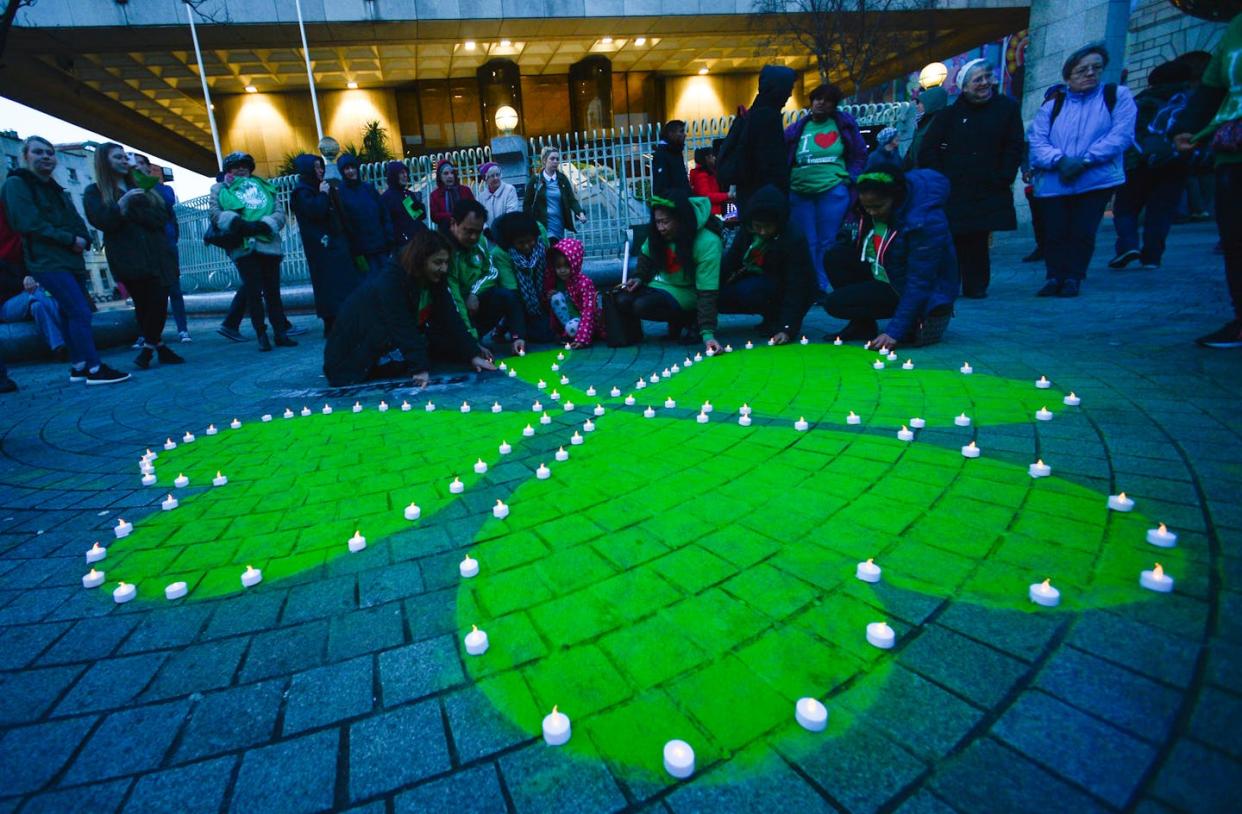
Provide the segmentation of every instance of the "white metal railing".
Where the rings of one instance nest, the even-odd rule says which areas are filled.
[[[651,190],[651,157],[661,127],[657,123],[532,138],[528,143],[529,167],[534,168],[544,145],[554,145],[561,151],[561,167],[569,179],[588,219],[586,223],[577,227],[588,257],[620,257],[626,234],[631,226],[648,221],[647,201]],[[181,232],[179,247],[183,292],[230,290],[240,282],[235,267],[223,251],[201,242],[208,223],[208,198],[204,196],[180,202],[176,208]],[[450,159],[457,167],[459,182],[477,188],[480,180],[476,169],[490,158],[490,147],[485,146],[404,159],[411,185],[426,201],[434,185],[434,169],[439,160]],[[279,203],[289,219],[282,236],[284,255],[281,274],[283,283],[309,283],[309,275],[296,221],[290,210],[290,195],[297,182],[293,175],[274,179]],[[865,127],[896,126],[907,140],[915,119],[913,105],[906,102],[841,106]],[[714,139],[724,137],[732,121],[732,116],[688,121],[685,153],[688,164],[692,162],[694,148],[710,146]],[[385,162],[362,164],[359,175],[382,192],[386,187]],[[807,111],[786,111],[784,119],[786,126]]]

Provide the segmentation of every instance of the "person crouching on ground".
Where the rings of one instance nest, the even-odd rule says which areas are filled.
[[[758,329],[771,337],[773,344],[784,344],[798,335],[804,316],[819,292],[806,238],[791,220],[788,201],[785,195],[772,184],[755,191],[749,200],[742,221],[742,230],[725,255],[721,267],[722,282],[717,311],[727,314],[759,314],[764,318]]]
[[[449,286],[462,318],[473,335],[481,339],[502,326],[512,337],[512,352],[517,355],[525,350],[526,327],[523,309],[517,293],[498,284],[498,274],[490,259],[490,249],[482,234],[486,219],[486,209],[476,200],[460,200],[454,208],[446,233],[452,252],[448,277]]]
[[[516,293],[522,306],[528,342],[551,343],[557,338],[552,326],[551,314],[543,292],[549,244],[545,229],[531,215],[518,211],[503,215],[490,226],[496,239],[491,249],[490,258],[497,273],[499,286]]]
[[[682,190],[673,190],[665,197],[654,197],[651,202],[652,219],[649,234],[638,255],[636,276],[628,281],[623,292],[618,293],[616,303],[619,311],[646,320],[668,323],[670,339],[677,340],[688,330],[699,334],[707,350],[717,352],[721,348],[715,337],[722,251],[721,238],[709,226],[710,200],[700,197],[690,197]]]
[[[375,379],[411,376],[415,386],[428,384],[431,356],[471,365],[475,371],[495,370],[490,352],[479,345],[460,316],[447,282],[451,251],[448,239],[427,229],[417,234],[378,274],[368,275],[363,284],[345,301],[324,350],[324,373],[333,388]]]
[[[548,250],[548,269],[545,273],[544,291],[552,314],[552,321],[562,340],[569,342],[572,349],[588,348],[596,335],[602,336],[603,327],[595,284],[582,271],[585,251],[581,241],[565,237]]]
[[[900,171],[865,173],[858,180],[860,216],[853,231],[830,249],[824,261],[833,290],[823,302],[827,314],[850,321],[838,335],[844,340],[870,340],[870,346],[889,350],[901,343],[911,345],[929,344],[938,340],[950,318],[959,283],[955,251],[945,208],[949,193],[949,179],[934,170],[915,170],[903,175]],[[877,319],[890,318],[883,334],[879,332]]]

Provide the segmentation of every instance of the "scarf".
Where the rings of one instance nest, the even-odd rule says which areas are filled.
[[[276,190],[264,179],[254,176],[244,178],[236,177],[219,192],[219,204],[221,209],[238,212],[245,221],[252,222],[258,221],[274,212],[276,204]]]
[[[544,315],[540,287],[546,260],[546,248],[543,240],[536,240],[534,249],[529,257],[523,255],[514,248],[509,249],[509,254],[515,268],[519,294],[523,302],[525,311],[535,319],[542,319]]]

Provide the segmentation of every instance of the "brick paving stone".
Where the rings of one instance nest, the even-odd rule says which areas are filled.
[[[508,715],[528,720],[537,720],[542,715],[522,677],[515,673],[504,673],[481,681],[477,685],[448,695],[445,699],[445,707],[458,757],[465,763],[494,753],[537,736],[535,732],[523,732],[492,704],[486,693],[492,692],[506,699]]]
[[[68,622],[55,624],[39,624],[17,625],[0,629],[0,669],[19,669],[29,664],[53,641],[69,627]]]
[[[0,674],[0,727],[37,720],[50,707],[64,690],[84,669],[80,666],[65,666],[52,668]]]
[[[350,797],[356,800],[387,792],[449,769],[450,764],[440,706],[434,699],[377,715],[352,725],[349,731],[350,757]]]
[[[882,701],[864,710],[853,710],[859,714],[859,725],[867,728],[876,726],[901,739],[905,747],[916,754],[928,757],[945,753],[960,741],[982,716],[980,711],[928,681],[907,670],[895,668],[888,676]],[[936,715],[921,715],[921,711],[935,709]]]
[[[273,627],[276,623],[284,598],[283,592],[272,594],[259,593],[235,598],[229,602],[219,604],[207,628],[205,635],[211,638],[254,632]]]
[[[908,668],[956,691],[983,708],[991,708],[1000,702],[1030,668],[1018,660],[938,625],[929,625],[902,652],[899,661]]]
[[[955,809],[929,792],[925,790],[919,792],[902,803],[895,811],[899,814],[954,814]]]
[[[450,776],[429,782],[393,797],[393,814],[420,814],[424,812],[451,811],[457,814],[505,814],[508,810],[500,785],[495,764],[487,764],[457,771]]]
[[[130,778],[99,783],[95,783],[81,787],[44,793],[30,798],[22,810],[42,814],[97,814],[119,810],[120,805],[133,781]]]
[[[988,814],[1002,811],[1011,814],[1040,814],[1048,809],[1049,801],[1056,801],[1056,808],[1081,814],[1110,811],[1108,807],[1049,772],[990,739],[982,739],[938,768],[930,781],[932,790],[962,814]],[[992,777],[994,772],[1005,779],[1001,783],[982,783],[979,778]]]
[[[284,735],[292,734],[359,715],[370,710],[373,704],[372,673],[372,659],[368,656],[314,669],[293,675],[288,692],[283,728]]]
[[[307,814],[332,808],[334,804],[340,734],[334,729],[310,734],[246,752],[234,783],[230,809],[235,814]]]
[[[381,653],[379,660],[380,678],[385,706],[392,707],[459,684],[465,680],[458,655],[456,642],[450,637],[443,636]]]
[[[328,660],[335,661],[400,645],[405,637],[401,606],[394,602],[374,608],[357,610],[336,616],[331,620],[328,647]]]
[[[0,754],[7,757],[0,762],[0,795],[19,795],[37,790],[56,775],[69,759],[98,719],[93,716],[75,717],[21,727],[8,728],[0,737]]]
[[[694,814],[727,811],[771,811],[786,808],[809,814],[816,812],[832,812],[836,810],[804,780],[784,764],[775,763],[773,768],[766,771],[760,776],[736,779],[726,783],[716,782],[709,776],[687,781],[667,798],[667,805],[677,814]]]
[[[518,814],[557,814],[561,812],[610,811],[623,807],[626,801],[609,772],[597,762],[583,760],[553,749],[540,742],[500,758],[501,772]]]
[[[1236,695],[1223,692],[1215,688],[1206,688],[1199,697],[1190,725],[1190,734],[1206,743],[1232,755],[1235,759],[1242,760],[1242,746],[1236,736],[1242,729],[1242,699]]]
[[[323,662],[328,634],[327,622],[318,621],[261,633],[253,637],[242,668],[241,680],[246,682],[276,676],[287,675],[295,671],[315,666]]]
[[[125,814],[132,814],[176,811],[180,814],[214,814],[221,809],[237,759],[231,756],[144,775],[136,782],[124,808]]]
[[[211,608],[197,605],[187,605],[179,607],[159,610],[146,615],[120,648],[122,654],[135,653],[182,646],[189,644],[197,638],[211,612]]]
[[[121,706],[138,696],[167,658],[167,652],[113,658],[95,662],[58,704],[55,711],[59,715],[105,709]]]
[[[264,743],[271,738],[282,701],[285,680],[281,679],[263,682],[207,694],[195,706],[180,742],[176,755],[177,761],[185,761]]]
[[[1156,797],[1186,811],[1226,814],[1237,810],[1237,803],[1242,791],[1242,764],[1217,751],[1184,738],[1176,745],[1161,769],[1151,788],[1151,793]]]
[[[143,695],[143,700],[155,700],[211,690],[230,685],[248,641],[243,638],[233,638],[184,648],[172,654],[162,667],[151,685]]]
[[[39,661],[44,664],[91,661],[103,658],[112,653],[120,643],[133,629],[140,620],[132,614],[80,620],[46,652]]]
[[[68,785],[91,782],[148,770],[160,764],[186,718],[189,708],[187,702],[180,701],[132,708],[113,713],[106,718],[86,743],[61,782]]]

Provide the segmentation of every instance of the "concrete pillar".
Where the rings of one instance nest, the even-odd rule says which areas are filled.
[[[1110,61],[1103,78],[1103,82],[1117,82],[1125,62],[1125,47],[1131,0],[1032,0],[1029,26],[1030,36],[1025,57],[1025,75],[1022,108],[1023,120],[1029,122],[1039,108],[1048,87],[1062,81],[1061,68],[1066,58],[1079,47],[1092,41],[1104,41],[1110,55]]]

